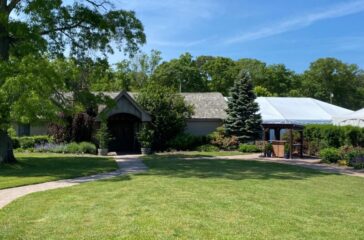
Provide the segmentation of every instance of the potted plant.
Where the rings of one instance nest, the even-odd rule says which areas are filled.
[[[108,130],[106,121],[102,121],[99,129],[96,136],[97,139],[99,144],[98,153],[98,155],[104,156],[108,154],[108,145],[110,138],[110,136]]]
[[[285,143],[284,148],[284,156],[287,160],[288,159],[290,158],[290,145],[287,143]]]
[[[272,157],[273,147],[271,143],[269,141],[265,146],[265,152],[267,157]]]
[[[143,126],[137,134],[138,140],[141,146],[141,153],[145,155],[146,154],[150,154],[154,136],[154,131],[147,126],[145,125],[143,125]]]

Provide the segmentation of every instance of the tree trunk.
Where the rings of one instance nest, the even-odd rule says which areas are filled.
[[[6,8],[5,5],[2,4],[0,10],[0,57],[0,61],[7,61],[9,60],[10,42],[10,38],[8,29],[9,21],[9,13]]]
[[[0,38],[0,61],[7,61],[9,60],[9,56],[10,40],[9,36],[3,33],[1,33]],[[2,30],[1,25],[0,27],[0,33]]]
[[[13,146],[12,141],[8,134],[4,131],[0,131],[0,163],[15,163],[16,161],[16,160],[13,153]]]

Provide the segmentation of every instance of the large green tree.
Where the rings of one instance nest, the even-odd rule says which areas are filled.
[[[11,141],[5,130],[11,121],[29,122],[35,119],[48,119],[64,105],[65,98],[60,90],[64,89],[63,82],[53,75],[51,66],[41,59],[45,56],[62,56],[66,52],[77,59],[85,59],[90,53],[97,54],[114,53],[113,45],[119,50],[124,50],[131,53],[137,50],[140,44],[146,42],[142,24],[135,16],[134,12],[116,9],[109,1],[99,0],[70,1],[56,0],[0,0],[0,98],[0,107],[3,111],[0,115],[1,128],[0,133],[0,161],[11,162],[15,160],[13,154]],[[45,67],[39,67],[42,62]],[[38,57],[25,57],[29,55]]]
[[[196,60],[200,70],[203,76],[207,79],[209,90],[219,92],[226,96],[229,94],[229,90],[233,85],[237,75],[236,68],[236,63],[232,59],[228,58],[221,57],[200,56]]]
[[[202,75],[198,67],[196,62],[193,58],[190,53],[186,53],[181,55],[178,59],[173,59],[158,66],[155,71],[151,78],[152,81],[161,85],[168,86],[173,88],[177,91],[186,92],[204,92],[208,90],[207,81]]]
[[[231,95],[228,103],[228,107],[226,111],[228,115],[225,122],[225,130],[228,135],[232,135],[237,136],[240,142],[243,143],[255,140],[258,138],[261,133],[261,117],[259,113],[259,107],[255,100],[256,97],[254,93],[251,78],[248,72],[241,71],[231,91]]]
[[[328,102],[332,101],[332,103],[345,107],[355,109],[362,107],[364,97],[363,92],[364,85],[362,78],[362,72],[356,64],[347,64],[335,58],[323,58],[315,61],[316,62],[311,63],[309,69],[305,71],[302,77],[302,91],[304,95]]]
[[[140,93],[137,96],[137,102],[147,111],[151,114],[152,118],[151,127],[154,132],[154,137],[155,139],[153,147],[157,150],[164,150],[167,145],[167,141],[170,140],[183,131],[186,125],[186,120],[192,116],[193,112],[192,106],[186,104],[183,97],[172,88],[153,83],[149,83],[141,89]]]

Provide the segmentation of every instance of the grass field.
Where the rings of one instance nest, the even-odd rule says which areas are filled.
[[[364,237],[363,217],[364,213],[364,179],[355,177],[323,173],[308,169],[288,165],[249,161],[227,160],[186,160],[162,156],[151,156],[144,159],[150,170],[143,174],[120,177],[109,180],[87,183],[72,187],[33,194],[15,201],[0,211],[0,239],[359,239]]]
[[[55,180],[71,178],[89,175],[101,172],[105,172],[115,170],[117,167],[115,161],[110,158],[103,158],[91,156],[69,155],[54,154],[34,153],[19,153],[15,155],[19,163],[10,165],[0,165],[0,189],[44,182]]]

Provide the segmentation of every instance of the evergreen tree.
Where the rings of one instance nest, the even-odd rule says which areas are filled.
[[[226,111],[228,116],[225,122],[225,130],[228,135],[233,135],[237,136],[240,142],[246,142],[254,140],[258,138],[260,134],[261,130],[261,117],[258,112],[259,108],[258,104],[254,101],[256,97],[254,93],[251,78],[248,72],[241,71],[238,76],[231,91],[231,95],[228,104],[228,108]]]

